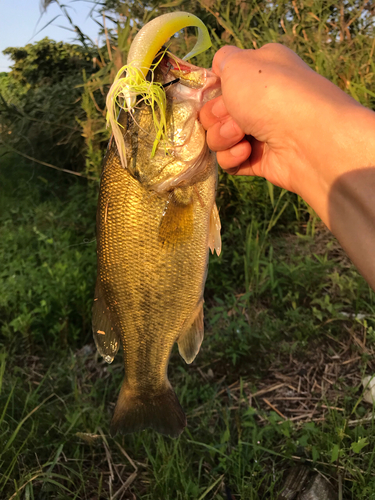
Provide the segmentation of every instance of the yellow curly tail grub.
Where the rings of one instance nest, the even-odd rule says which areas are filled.
[[[159,16],[145,25],[138,33],[134,39],[129,51],[127,63],[117,74],[113,84],[107,96],[107,125],[111,126],[123,167],[127,168],[126,151],[123,136],[116,118],[119,108],[131,113],[137,102],[137,96],[141,96],[138,102],[143,101],[151,107],[156,135],[151,155],[153,157],[160,141],[166,139],[166,98],[165,91],[161,84],[153,81],[153,71],[164,55],[159,60],[152,68],[152,63],[160,48],[178,31],[188,26],[196,26],[198,30],[198,37],[195,46],[184,58],[186,60],[206,50],[212,45],[207,28],[200,19],[193,15],[185,12],[175,12]],[[151,71],[151,82],[145,79],[149,71]],[[120,77],[125,71],[125,77]],[[155,112],[157,107],[160,113]]]
[[[164,43],[168,41],[170,37],[182,29],[189,26],[194,26],[198,28],[198,36],[197,41],[194,47],[183,59],[185,60],[201,53],[211,47],[211,40],[207,28],[199,18],[189,13],[180,11],[178,12],[168,13],[158,17],[146,24],[137,34],[130,48],[128,56],[127,64],[134,63],[141,68],[145,78],[155,56]]]

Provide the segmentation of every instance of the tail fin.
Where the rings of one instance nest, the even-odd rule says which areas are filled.
[[[124,381],[117,402],[111,424],[111,434],[114,435],[118,432],[126,434],[141,430],[150,427],[162,434],[172,437],[177,437],[183,430],[186,425],[186,417],[177,397],[168,381],[165,386],[165,390],[156,394],[146,394],[138,393],[130,388],[126,381]]]

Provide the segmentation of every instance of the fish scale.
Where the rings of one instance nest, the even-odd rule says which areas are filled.
[[[192,103],[174,103],[173,92],[167,92],[169,133],[173,139],[175,129],[180,141],[181,130],[186,129],[186,144],[173,155],[169,155],[159,146],[155,158],[150,157],[154,139],[150,137],[151,112],[145,104],[135,115],[134,122],[122,111],[120,116],[127,153],[127,168],[122,167],[114,140],[106,156],[101,181],[97,218],[97,238],[98,272],[93,315],[94,335],[99,351],[111,361],[121,341],[123,349],[125,375],[111,426],[111,431],[131,432],[149,427],[171,436],[177,436],[186,424],[186,418],[167,377],[168,364],[173,344],[178,341],[180,353],[190,363],[198,352],[203,336],[203,292],[207,272],[210,231],[215,204],[217,177],[216,159],[208,149],[204,139],[205,132],[197,120],[191,120]],[[196,157],[201,163],[192,177],[159,193],[153,182],[156,177],[164,182],[169,181],[165,174],[175,175]]]

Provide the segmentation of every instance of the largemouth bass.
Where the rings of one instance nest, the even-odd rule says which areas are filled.
[[[208,263],[208,249],[220,251],[220,223],[215,203],[217,168],[215,157],[207,147],[204,130],[197,117],[202,104],[220,93],[220,81],[212,72],[189,64],[163,50],[156,57],[151,78],[165,93],[165,111],[153,108],[144,99],[128,112],[122,110],[118,118],[123,145],[118,146],[118,140],[111,142],[104,160],[97,213],[97,245],[98,271],[93,312],[93,332],[98,349],[108,362],[112,360],[122,342],[125,375],[111,425],[111,433],[121,432],[128,433],[150,427],[161,433],[174,437],[179,435],[186,424],[186,417],[168,380],[167,371],[170,354],[174,343],[178,342],[179,352],[187,363],[191,363],[199,350],[203,337],[203,295]],[[165,120],[165,137],[155,130],[155,119],[158,124]],[[134,104],[134,98],[125,94],[125,99]],[[123,159],[119,152],[123,146]]]

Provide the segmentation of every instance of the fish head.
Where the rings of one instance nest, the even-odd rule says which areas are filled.
[[[199,120],[199,111],[207,101],[216,97],[221,94],[220,78],[208,69],[198,67],[188,63],[165,51],[161,56],[157,56],[154,71],[149,74],[148,78],[162,85],[165,91],[166,101],[166,137],[159,141],[155,151],[155,141],[157,134],[154,124],[155,118],[160,120],[160,110],[154,109],[145,101],[139,101],[130,117],[133,121],[127,129],[124,137],[128,153],[127,165],[132,175],[149,188],[159,193],[165,193],[177,187],[187,185],[195,178],[205,170],[209,157],[213,155],[208,148],[206,141],[206,133]]]

